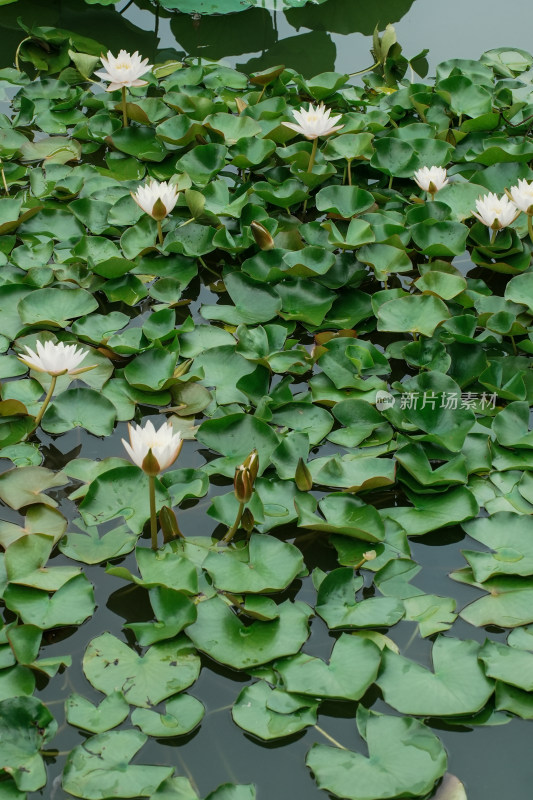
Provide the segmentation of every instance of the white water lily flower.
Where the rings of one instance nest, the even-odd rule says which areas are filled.
[[[485,225],[495,231],[499,230],[511,224],[516,218],[519,212],[515,204],[505,194],[500,198],[494,193],[490,193],[477,199],[476,204],[477,212],[472,212],[475,217]]]
[[[179,455],[183,442],[180,432],[174,434],[172,423],[166,420],[157,431],[151,421],[147,421],[144,427],[128,425],[130,444],[123,439],[121,440],[128,454],[134,463],[149,474],[155,475],[172,465]],[[152,459],[145,460],[151,451]]]
[[[303,135],[310,140],[316,139],[320,136],[327,136],[345,126],[336,124],[342,115],[330,117],[331,110],[325,107],[323,103],[321,103],[315,107],[309,103],[309,108],[307,112],[303,107],[299,110],[292,111],[294,117],[298,123],[286,122],[281,123],[290,128]]]
[[[436,166],[424,167],[415,171],[414,176],[414,180],[421,189],[433,195],[449,183],[447,176],[447,172],[445,168]]]
[[[533,183],[529,183],[524,179],[518,180],[518,185],[514,186],[508,191],[506,190],[508,196],[520,211],[522,211],[529,215],[533,215]]]
[[[143,60],[137,51],[133,55],[124,50],[121,50],[116,58],[109,50],[107,54],[107,58],[102,55],[100,59],[105,69],[94,74],[105,81],[111,82],[105,91],[109,92],[128,87],[138,87],[146,85],[147,81],[139,80],[141,76],[150,70],[153,65],[148,64],[148,58]]]
[[[28,354],[18,357],[21,361],[33,369],[39,372],[45,372],[53,376],[58,376],[67,373],[71,375],[75,375],[93,368],[94,367],[77,368],[90,351],[78,348],[74,345],[66,345],[62,343],[55,344],[49,340],[43,344],[37,340],[36,345],[37,354],[27,346],[24,347]]]
[[[162,220],[172,211],[176,204],[179,193],[175,186],[170,184],[165,181],[161,183],[151,178],[144,186],[140,186],[135,193],[131,193],[132,197],[142,210],[156,220]]]

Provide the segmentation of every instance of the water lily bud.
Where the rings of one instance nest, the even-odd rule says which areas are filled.
[[[178,538],[184,538],[179,528],[176,516],[172,509],[167,506],[163,506],[160,511],[159,516],[160,527],[161,527],[163,534],[165,544],[166,543]]]
[[[375,550],[370,550],[363,553],[363,557],[365,561],[371,561],[377,558],[377,554]]]
[[[253,529],[255,522],[254,517],[252,513],[249,508],[246,508],[243,513],[241,519],[241,526],[249,536]]]
[[[176,367],[173,373],[173,378],[179,378],[185,375],[189,370],[192,364],[192,359],[188,359]]]
[[[259,461],[258,454],[256,449],[254,449],[245,460],[242,465],[244,467],[250,472],[252,485],[254,484],[258,473],[259,465]]]
[[[313,480],[310,472],[307,466],[304,462],[302,458],[300,458],[295,473],[295,480],[297,488],[301,491],[308,491],[312,488]]]
[[[256,221],[252,221],[250,225],[253,237],[256,243],[260,248],[262,250],[269,250],[275,248],[274,240],[265,226]]]
[[[250,472],[242,465],[236,469],[234,479],[234,492],[239,503],[247,503],[251,499],[253,492],[253,482],[251,481]]]

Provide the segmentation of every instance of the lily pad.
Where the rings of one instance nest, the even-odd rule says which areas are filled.
[[[479,644],[470,640],[462,640],[440,636],[435,640],[432,653],[434,672],[408,659],[389,650],[384,651],[382,659],[382,670],[377,680],[386,702],[400,712],[425,716],[450,716],[475,713],[484,706],[494,690],[494,683],[487,678],[479,662]]]
[[[369,640],[342,633],[334,646],[328,664],[318,658],[301,653],[289,658],[275,662],[274,669],[281,677],[285,691],[316,697],[334,699],[359,700],[376,679],[381,659],[381,650]]]
[[[205,712],[204,707],[200,701],[187,694],[180,694],[175,697],[169,699],[166,704],[165,713],[160,713],[142,708],[135,709],[132,714],[132,723],[141,729],[145,734],[162,738],[179,736],[189,733],[201,722]]]
[[[0,703],[0,733],[3,744],[2,768],[12,777],[18,789],[23,792],[39,790],[46,782],[46,772],[43,760],[39,752],[44,745],[54,737],[58,725],[48,710],[36,697],[17,697],[4,700]]]
[[[118,725],[125,720],[129,713],[130,708],[122,693],[118,691],[110,694],[103,699],[99,705],[95,707],[89,700],[78,694],[73,694],[68,697],[65,704],[67,721],[72,725],[94,733],[103,733]]]
[[[84,800],[102,800],[110,798],[151,797],[162,782],[173,774],[173,767],[168,767],[133,764],[129,763],[149,737],[138,731],[126,730],[98,734],[77,746],[70,752],[64,769],[62,783],[64,790],[75,796]]]
[[[191,685],[198,676],[200,668],[199,658],[185,637],[180,637],[172,641],[153,645],[143,656],[138,655],[135,651],[109,633],[105,633],[91,641],[84,655],[83,664],[84,673],[93,686],[108,695],[119,690],[131,705],[151,708],[161,701]]]
[[[308,621],[311,611],[308,606],[300,602],[293,603],[286,601],[278,606],[279,618],[272,621],[256,621],[246,626],[235,616],[223,600],[215,596],[198,604],[198,620],[187,629],[187,634],[198,649],[217,661],[237,669],[248,669],[286,655],[291,655],[297,652],[308,636]]]
[[[280,541],[272,536],[263,535],[252,535],[248,544],[209,552],[202,566],[209,573],[216,588],[220,590],[235,593],[267,593],[284,590],[303,569],[303,559],[301,553],[293,545]]]
[[[232,716],[234,721],[238,726],[259,738],[266,741],[273,740],[292,735],[315,723],[317,718],[318,701],[314,701],[296,694],[289,694],[269,687],[265,682],[261,681],[243,689],[239,695],[232,709]]]
[[[313,745],[307,756],[306,764],[313,771],[319,787],[339,796],[351,800],[377,800],[394,797],[427,795],[446,770],[447,760],[443,746],[437,737],[421,723],[411,718],[403,717],[390,717],[362,711],[358,716],[358,726],[368,746],[369,757],[351,751],[318,744]]]

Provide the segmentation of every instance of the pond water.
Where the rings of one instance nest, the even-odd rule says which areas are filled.
[[[0,8],[1,67],[11,65],[21,35],[15,20],[66,28],[98,39],[111,49],[136,49],[153,60],[191,55],[224,60],[245,72],[283,63],[309,76],[331,70],[352,72],[368,66],[372,29],[393,22],[405,54],[411,56],[429,47],[430,75],[441,60],[460,57],[475,58],[489,48],[505,45],[527,49],[531,46],[533,14],[530,0],[508,0],[504,9],[500,3],[465,0],[374,0],[331,0],[319,6],[274,13],[258,8],[225,17],[194,19],[185,15],[155,14],[147,8],[123,3],[123,10],[86,4],[80,0],[25,1]],[[305,764],[305,753],[320,736],[315,729],[269,744],[260,742],[233,725],[230,708],[249,678],[203,657],[202,675],[191,691],[207,706],[204,721],[194,733],[176,740],[150,739],[136,763],[169,764],[190,778],[202,797],[223,782],[256,783],[259,800],[316,800],[327,795],[319,790]],[[28,799],[67,800],[59,781],[66,755],[85,735],[64,723],[63,702],[74,690],[96,702],[101,696],[89,684],[78,665],[89,640],[106,630],[124,638],[123,623],[151,619],[152,613],[145,592],[107,574],[102,566],[86,567],[86,575],[96,588],[97,613],[82,626],[45,634],[45,656],[71,653],[74,666],[39,688],[37,694],[49,707],[61,726],[53,744],[61,755],[48,758],[49,782],[41,791],[30,794]],[[465,783],[469,800],[495,800],[506,796],[518,799],[530,797],[533,778],[531,724],[520,719],[500,719],[508,724],[458,726],[434,719],[429,722],[449,752],[449,770]],[[464,531],[454,527],[410,541],[413,556],[423,567],[413,583],[425,591],[456,599],[459,609],[481,595],[478,590],[452,581],[447,573],[463,565]],[[74,457],[96,459],[122,455],[121,437],[126,436],[126,423],[120,423],[112,436],[102,439],[80,430],[57,436],[39,435],[47,467],[58,470]],[[330,703],[323,707],[318,724],[350,749],[365,749],[355,727],[353,703]],[[210,534],[223,530],[205,513],[210,497],[226,490],[229,483],[219,486],[212,484],[208,496],[197,502],[188,501],[178,515],[184,535]],[[282,539],[300,541],[308,569],[336,567],[335,551],[320,539],[289,526],[275,531]],[[414,635],[415,623],[401,622],[394,628],[393,639],[412,659],[429,666],[431,642]],[[321,618],[315,618],[304,652],[327,658],[334,638]],[[486,637],[505,642],[506,632],[497,629],[485,630],[457,620],[449,635],[483,641]],[[207,452],[189,440],[180,456],[180,467],[201,467]],[[314,591],[309,577],[291,586],[290,596],[313,604]],[[73,517],[75,507],[62,490],[52,493],[66,517]],[[195,316],[201,302],[218,302],[205,287],[189,308]],[[391,713],[376,691],[372,708]],[[120,561],[133,569],[133,554]],[[52,564],[68,563],[64,556],[57,555]],[[12,512],[9,518],[15,521],[23,518]],[[2,460],[0,464],[6,470],[12,463]],[[154,409],[145,408],[148,418]]]

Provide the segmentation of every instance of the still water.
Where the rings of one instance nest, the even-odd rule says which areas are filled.
[[[506,5],[490,0],[392,0],[329,0],[323,5],[274,13],[261,9],[196,21],[185,15],[152,12],[147,0],[142,8],[124,1],[115,8],[84,4],[83,0],[24,0],[0,8],[1,66],[12,66],[16,46],[24,35],[16,23],[19,15],[25,23],[61,27],[93,37],[114,51],[124,47],[159,61],[189,55],[225,60],[231,65],[248,72],[283,63],[309,76],[329,70],[352,72],[370,65],[370,35],[376,24],[394,23],[405,54],[411,57],[428,46],[431,73],[440,61],[450,58],[477,58],[486,49],[502,46],[532,49],[533,11],[531,0],[507,0]],[[192,781],[202,797],[222,782],[256,783],[259,800],[318,800],[327,796],[317,788],[304,764],[307,749],[321,737],[314,729],[274,743],[261,744],[232,724],[230,708],[248,678],[204,659],[204,670],[191,692],[206,705],[206,716],[198,731],[175,740],[149,740],[136,763],[170,764]],[[61,754],[48,760],[49,784],[31,799],[66,800],[59,778],[67,752],[82,741],[85,734],[64,724],[63,702],[74,690],[97,702],[101,697],[85,679],[79,665],[88,641],[106,630],[123,637],[123,623],[152,618],[145,592],[105,573],[103,566],[87,567],[87,576],[96,587],[97,612],[84,626],[47,634],[46,656],[71,653],[74,666],[38,691],[61,725],[53,744]],[[465,783],[469,800],[525,799],[531,797],[533,774],[531,724],[514,718],[507,726],[455,727],[431,721],[449,752],[449,769]],[[479,595],[478,590],[452,582],[447,573],[465,564],[461,554],[463,531],[454,527],[412,542],[412,552],[423,568],[413,583],[426,591],[456,598],[459,609]],[[41,436],[47,457],[45,465],[56,470],[74,457],[100,458],[122,454],[123,425],[104,441],[80,430],[58,437]],[[320,716],[319,725],[349,748],[365,751],[354,724],[354,705],[331,702]],[[180,525],[185,533],[210,535],[217,527],[206,514],[207,498],[180,511]],[[392,638],[416,660],[429,665],[430,643],[417,637],[411,642],[414,624],[404,622],[395,627]],[[336,566],[334,551],[317,537],[302,548],[309,568]],[[322,621],[315,618],[305,651],[326,658],[334,640]],[[504,641],[504,633],[480,631],[459,620],[451,629],[451,635],[483,641],[486,635]],[[205,457],[192,442],[185,443],[179,467],[201,466]],[[312,603],[315,596],[309,580],[297,585],[292,595]],[[61,490],[55,495],[65,516],[73,517],[76,509]],[[278,534],[292,541],[300,533],[294,527],[280,530]],[[369,699],[374,709],[391,712],[377,695]],[[225,489],[212,485],[211,494]]]

